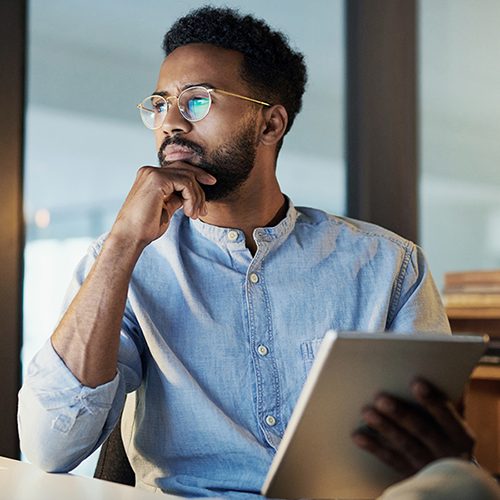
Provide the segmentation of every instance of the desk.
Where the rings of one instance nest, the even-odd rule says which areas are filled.
[[[159,500],[180,500],[181,497],[151,493],[128,486],[95,479],[68,474],[51,474],[44,472],[33,465],[10,459],[0,457],[0,500],[136,500]]]

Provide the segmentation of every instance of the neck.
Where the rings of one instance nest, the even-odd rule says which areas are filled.
[[[288,208],[286,200],[279,188],[277,181],[275,181],[275,186],[270,186],[260,192],[252,189],[243,189],[227,200],[208,203],[208,215],[202,218],[203,222],[216,226],[239,229],[244,233],[247,247],[254,256],[258,248],[252,234],[257,227],[270,227],[276,225],[285,218]]]

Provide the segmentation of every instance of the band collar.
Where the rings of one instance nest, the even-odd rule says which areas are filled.
[[[254,237],[266,240],[285,239],[291,232],[294,229],[298,214],[291,200],[286,195],[285,197],[288,203],[288,208],[286,216],[280,223],[273,227],[256,228],[254,232]],[[212,241],[219,243],[228,239],[229,232],[238,232],[238,238],[244,240],[243,234],[240,230],[233,228],[225,228],[208,224],[198,219],[195,220],[189,219],[190,225],[206,238]]]

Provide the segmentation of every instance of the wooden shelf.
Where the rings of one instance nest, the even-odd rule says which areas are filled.
[[[473,372],[464,396],[464,415],[466,420],[476,436],[476,443],[474,454],[480,465],[491,473],[500,476],[500,366],[492,365],[479,365]],[[494,308],[446,308],[451,327],[453,333],[460,334],[467,333],[481,335],[487,334],[492,338],[500,338],[500,309]]]
[[[478,365],[471,375],[471,379],[478,380],[496,380],[500,381],[500,366],[492,365]]]
[[[473,317],[458,317],[448,315],[451,328],[453,333],[467,334],[488,335],[492,338],[500,338],[500,318],[479,316]]]

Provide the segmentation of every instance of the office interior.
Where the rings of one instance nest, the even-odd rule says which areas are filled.
[[[439,290],[448,271],[500,268],[500,65],[499,2],[488,0],[308,0],[306,9],[299,0],[211,1],[251,11],[287,34],[294,45],[305,53],[311,75],[303,109],[285,142],[278,165],[278,179],[295,205],[310,205],[338,215],[371,220],[416,241],[424,250]],[[199,0],[112,0],[105,2],[94,0],[5,0],[0,7],[2,23],[0,53],[7,66],[0,79],[1,185],[0,289],[4,345],[0,366],[3,408],[0,414],[0,455],[19,458],[15,420],[16,394],[28,361],[52,332],[73,269],[91,241],[109,229],[141,165],[157,163],[153,134],[142,125],[135,105],[153,91],[162,59],[161,43],[164,32],[178,16],[207,2]]]

